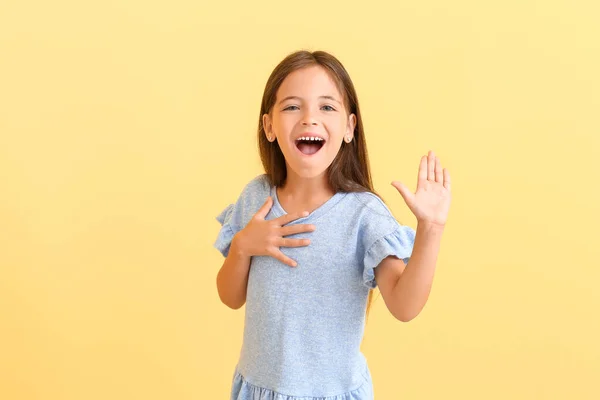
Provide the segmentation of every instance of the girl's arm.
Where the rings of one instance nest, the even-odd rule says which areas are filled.
[[[444,227],[434,224],[419,222],[416,231],[415,240],[410,260],[406,265],[402,260],[392,256],[386,258],[374,269],[376,282],[379,287],[386,306],[395,318],[403,322],[408,322],[417,316],[424,307],[428,299],[431,289],[442,236]]]
[[[245,255],[240,249],[238,243],[236,234],[233,238],[229,252],[217,276],[217,286],[219,297],[224,304],[233,309],[239,309],[245,304],[247,287],[251,256]]]
[[[440,160],[432,150],[421,158],[418,174],[417,189],[415,195],[401,182],[395,181],[391,184],[396,187],[417,220],[417,227],[411,257],[407,265],[396,257],[387,257],[375,269],[375,276],[386,305],[392,314],[399,320],[405,322],[410,321],[420,313],[427,301],[431,288],[442,236],[447,219],[451,200],[451,180],[449,172],[446,168],[442,168]]]

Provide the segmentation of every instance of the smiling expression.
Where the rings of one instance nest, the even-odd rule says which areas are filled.
[[[299,176],[305,178],[317,177],[323,174],[334,160],[344,140],[352,140],[357,117],[353,114],[348,115],[343,97],[327,72],[321,66],[311,66],[294,71],[287,76],[278,89],[274,106],[269,114],[263,114],[263,124],[266,136],[271,143],[276,139],[286,161],[286,167]]]

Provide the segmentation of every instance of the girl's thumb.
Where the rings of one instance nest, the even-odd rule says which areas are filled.
[[[390,184],[395,187],[403,198],[406,203],[409,205],[412,200],[412,195],[411,193],[405,185],[398,181],[394,181]]]
[[[260,218],[265,218],[268,213],[270,209],[272,204],[272,200],[271,196],[268,196],[265,202],[258,211],[255,215]]]

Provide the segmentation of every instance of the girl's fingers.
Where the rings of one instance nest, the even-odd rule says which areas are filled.
[[[451,190],[451,180],[450,175],[448,170],[444,168],[443,173],[444,171],[444,186],[447,190]]]
[[[272,200],[271,196],[268,196],[265,202],[261,207],[255,214],[254,216],[259,219],[265,219],[266,216],[271,208],[272,204]]]
[[[417,186],[418,188],[422,186],[427,180],[427,156],[422,156],[419,167],[418,176]]]
[[[311,232],[315,230],[316,228],[314,225],[310,224],[298,224],[294,225],[290,225],[280,228],[279,233],[282,237],[294,234],[306,232]]]
[[[435,160],[435,181],[439,183],[443,183],[443,171],[441,165],[441,163],[438,157],[436,157]]]
[[[435,168],[435,160],[433,151],[430,151],[428,156],[427,167],[428,168],[427,179],[431,181],[435,181],[435,174],[434,170]]]
[[[278,225],[282,226],[297,219],[304,217],[308,215],[308,211],[303,211],[305,212],[290,213],[280,217],[276,219]]]
[[[296,239],[284,238],[280,238],[277,242],[277,246],[280,247],[297,247],[308,246],[310,243],[310,239]]]
[[[285,264],[291,266],[291,267],[295,267],[298,265],[295,261],[288,257],[283,254],[278,248],[273,255],[273,257],[274,257]]]

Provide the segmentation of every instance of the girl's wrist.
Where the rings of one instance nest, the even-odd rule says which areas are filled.
[[[246,252],[243,243],[244,243],[243,239],[243,235],[242,231],[238,231],[233,237],[230,248],[230,253],[232,253],[238,256],[239,257],[250,257],[251,255]]]
[[[418,220],[417,223],[417,227],[427,231],[431,230],[440,231],[444,231],[445,227],[445,224],[441,224],[435,223],[428,221],[422,220]]]

